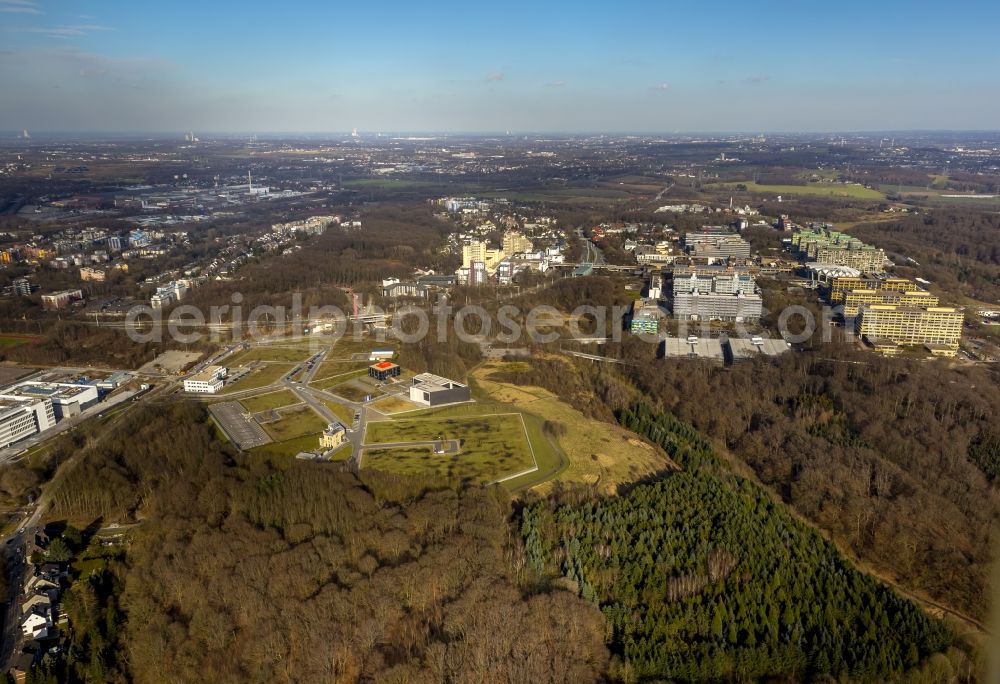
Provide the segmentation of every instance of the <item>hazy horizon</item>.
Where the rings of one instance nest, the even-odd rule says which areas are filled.
[[[153,131],[265,131],[299,134],[344,131],[452,131],[458,134],[633,132],[637,134],[799,132],[979,131],[1000,129],[1000,61],[991,32],[1000,14],[995,4],[964,3],[965,11],[930,15],[904,2],[841,4],[835,14],[819,15],[794,3],[774,3],[763,9],[730,2],[704,7],[670,7],[633,2],[611,9],[592,2],[559,7],[514,2],[499,10],[446,2],[430,6],[393,3],[372,11],[305,1],[290,9],[230,3],[198,4],[185,0],[157,10],[127,2],[82,3],[75,0],[0,0],[0,90],[0,129],[78,133],[145,133]]]

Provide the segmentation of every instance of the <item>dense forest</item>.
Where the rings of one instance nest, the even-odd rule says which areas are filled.
[[[993,531],[1000,525],[1000,492],[997,487],[1000,440],[994,417],[1000,412],[1000,386],[995,370],[983,367],[952,367],[946,363],[872,358],[845,345],[823,344],[820,353],[803,352],[773,360],[750,361],[727,368],[685,360],[659,360],[655,346],[627,338],[623,346],[607,350],[635,363],[618,369],[554,358],[536,359],[501,378],[509,382],[540,385],[555,391],[589,415],[606,420],[632,402],[637,395],[699,429],[736,462],[747,464],[758,479],[857,556],[907,587],[981,621],[986,615]]]
[[[862,224],[851,229],[851,234],[886,250],[915,260],[919,267],[900,258],[901,273],[907,274],[911,272],[932,281],[940,291],[960,294],[973,299],[990,302],[1000,301],[1000,215],[978,211],[937,210],[922,214],[908,216],[899,220]]]
[[[201,408],[182,404],[137,410],[111,437],[94,446],[56,486],[53,513],[76,520],[133,518],[142,521],[126,559],[111,577],[96,577],[76,592],[88,610],[76,610],[75,642],[85,645],[39,676],[38,681],[235,682],[327,681],[432,682],[532,681],[569,682],[599,681],[608,668],[602,616],[594,606],[563,590],[535,590],[527,584],[524,554],[515,532],[506,524],[511,505],[499,488],[454,490],[423,481],[401,479],[365,471],[359,477],[327,465],[298,464],[288,467],[245,459],[217,440]]]
[[[639,484],[619,497],[597,498],[564,504],[557,496],[524,509],[522,526],[530,568],[575,587],[581,597],[602,607],[615,656],[612,674],[627,681],[657,678],[676,681],[754,680],[778,674],[804,680],[823,672],[865,681],[891,678],[947,647],[952,640],[947,629],[877,581],[854,570],[829,543],[770,500],[763,490],[722,467],[710,444],[689,427],[644,405],[622,412],[621,423],[663,447],[684,469],[652,484]]]

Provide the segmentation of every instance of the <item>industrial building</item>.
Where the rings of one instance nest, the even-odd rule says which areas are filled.
[[[3,390],[4,396],[24,397],[36,400],[46,400],[51,403],[55,419],[60,420],[77,415],[98,402],[99,398],[97,385],[91,384],[55,383],[49,382],[27,381],[12,386]]]
[[[959,347],[964,316],[961,310],[950,307],[922,307],[880,304],[862,305],[855,320],[855,330],[861,337],[878,351],[891,354],[897,345],[926,345],[934,355],[955,356]]]
[[[380,381],[385,381],[393,377],[398,377],[401,373],[401,369],[399,365],[388,361],[382,361],[369,366],[368,372],[369,376]]]
[[[471,393],[468,386],[449,379],[428,373],[423,373],[415,376],[409,389],[409,397],[411,401],[428,406],[438,406],[444,404],[471,401]]]
[[[720,340],[716,338],[702,338],[693,335],[683,339],[669,337],[664,340],[664,359],[675,358],[699,359],[721,364],[724,363],[725,357]]]
[[[56,421],[53,405],[49,399],[42,397],[37,397],[0,394],[0,448],[5,448],[23,439],[44,431],[54,426]]]
[[[675,319],[686,320],[750,322],[758,320],[762,316],[763,304],[760,295],[753,293],[724,294],[714,293],[703,294],[696,291],[690,293],[682,292],[673,297],[673,315]]]
[[[227,372],[226,368],[222,366],[208,366],[208,367],[184,380],[184,391],[192,393],[204,393],[213,394],[217,393],[222,389]]]

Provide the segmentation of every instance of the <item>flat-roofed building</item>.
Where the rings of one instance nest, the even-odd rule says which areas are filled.
[[[398,377],[401,373],[401,367],[394,363],[387,361],[381,361],[369,366],[368,373],[370,377],[381,381],[385,381],[392,377]]]
[[[853,317],[857,315],[861,306],[869,304],[885,304],[909,306],[936,307],[939,303],[938,297],[924,290],[900,291],[877,289],[857,289],[847,292],[843,301],[843,316],[848,317]]]
[[[703,293],[737,294],[739,292],[751,293],[755,291],[756,285],[755,279],[748,269],[741,267],[691,264],[691,265],[675,266],[672,270],[672,291],[674,295],[681,293],[690,293],[696,291]]]
[[[21,440],[51,428],[57,423],[52,402],[48,398],[4,394],[0,394],[0,448],[5,448]]]
[[[789,351],[790,346],[784,339],[773,339],[760,336],[754,336],[750,338],[729,337],[723,346],[727,360],[731,363],[735,363],[760,356],[775,357]]]
[[[790,245],[798,254],[808,260],[830,265],[843,266],[854,268],[866,273],[883,273],[885,266],[885,250],[868,245],[854,237],[826,226],[820,226],[812,229],[804,229],[796,232],[791,236]]]
[[[41,296],[42,304],[43,308],[49,310],[56,310],[64,308],[70,304],[70,303],[83,300],[83,295],[82,290],[78,289],[72,290],[73,289],[47,294]]]
[[[428,373],[423,373],[415,376],[409,389],[409,397],[411,401],[429,406],[436,406],[444,404],[471,401],[471,393],[468,386],[450,379]]]
[[[914,281],[907,278],[889,277],[883,277],[875,275],[863,275],[859,272],[855,275],[839,275],[832,277],[829,281],[829,298],[832,303],[839,303],[845,300],[848,293],[854,290],[871,290],[900,292],[915,291],[920,289]]]
[[[862,305],[855,320],[855,329],[858,335],[877,348],[876,341],[888,340],[897,345],[939,345],[941,350],[950,350],[950,356],[955,355],[959,347],[964,316],[961,310],[950,307],[921,307],[879,304]],[[943,351],[937,355],[945,355]]]
[[[634,334],[644,333],[657,334],[659,327],[659,320],[663,315],[656,300],[651,298],[636,300],[633,304],[633,309],[630,322],[630,332]]]
[[[97,385],[91,384],[57,383],[33,381],[25,381],[12,386],[2,391],[5,395],[25,397],[50,401],[53,407],[55,418],[59,420],[77,415],[98,402],[99,396]]]
[[[707,338],[690,336],[686,338],[677,338],[669,337],[664,340],[664,359],[681,358],[706,360],[719,364],[724,363],[725,357],[720,340],[716,338]]]
[[[203,393],[214,394],[219,392],[224,387],[224,379],[227,374],[227,369],[222,366],[212,366],[207,366],[207,367],[201,371],[189,377],[184,380],[184,391],[191,393]]]
[[[763,308],[761,296],[755,293],[723,294],[713,293],[703,294],[696,291],[688,293],[681,292],[673,297],[673,315],[676,320],[712,320],[742,322],[756,321],[761,317]]]

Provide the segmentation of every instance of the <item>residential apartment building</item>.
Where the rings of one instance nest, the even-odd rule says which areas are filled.
[[[925,345],[934,353],[952,356],[956,355],[960,342],[964,315],[961,310],[950,307],[921,307],[886,304],[871,304],[861,306],[855,321],[856,333],[879,350],[891,353],[895,345]]]
[[[475,240],[468,243],[464,244],[462,248],[463,260],[462,267],[471,269],[474,262],[481,262],[485,265],[487,269],[493,270],[500,261],[506,256],[503,249],[497,249],[490,247],[488,243],[481,241]]]
[[[502,241],[502,250],[505,254],[510,255],[532,251],[533,247],[533,243],[530,239],[518,231],[510,231],[504,234]]]
[[[79,273],[81,280],[88,281],[103,282],[106,278],[106,273],[103,269],[88,267],[81,267]]]

